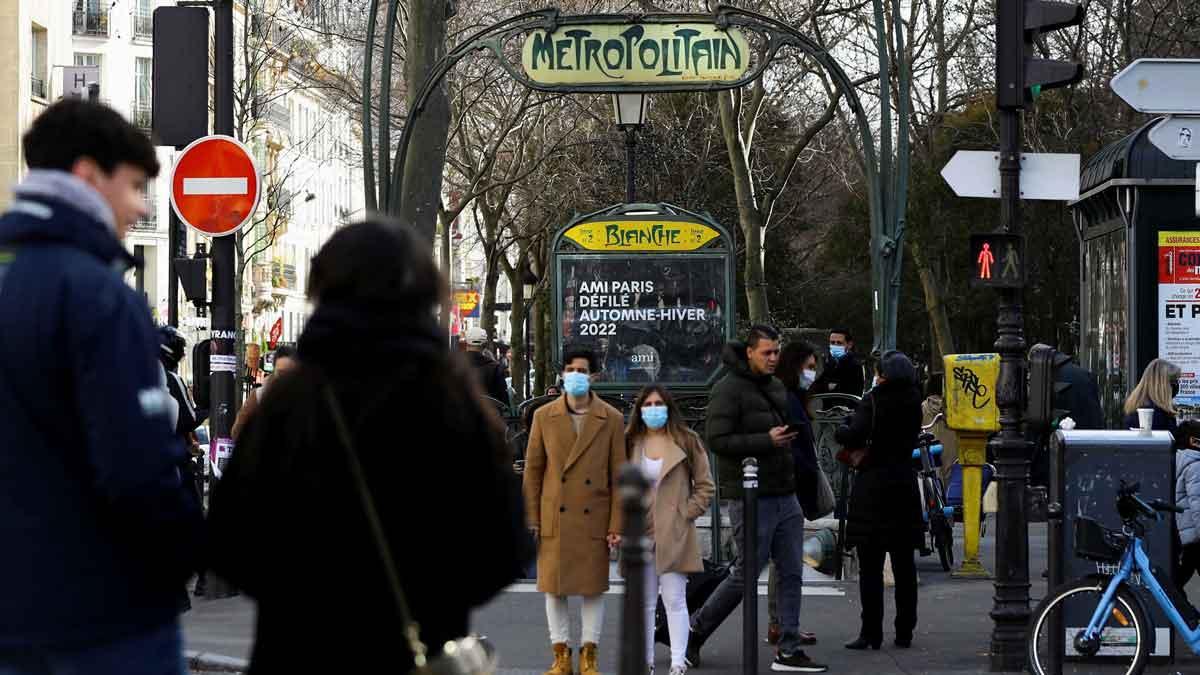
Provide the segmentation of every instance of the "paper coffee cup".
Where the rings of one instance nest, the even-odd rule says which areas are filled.
[[[1153,408],[1138,408],[1137,410],[1139,422],[1139,427],[1141,430],[1148,431],[1152,429],[1154,412]]]

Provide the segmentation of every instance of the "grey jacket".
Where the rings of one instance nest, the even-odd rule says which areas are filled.
[[[1176,483],[1175,493],[1177,505],[1183,508],[1184,512],[1175,516],[1181,544],[1188,545],[1200,541],[1200,451],[1189,449],[1177,450]]]

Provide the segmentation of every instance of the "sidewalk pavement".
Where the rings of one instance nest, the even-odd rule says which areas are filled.
[[[819,644],[806,649],[812,658],[828,664],[832,673],[955,675],[971,675],[988,672],[988,654],[992,624],[989,616],[994,590],[991,580],[956,580],[941,570],[936,557],[918,558],[920,585],[919,623],[912,650],[892,646],[890,589],[886,601],[885,644],[881,651],[850,652],[841,645],[857,636],[859,609],[857,583],[818,581],[807,575],[800,627],[818,634]],[[474,614],[471,627],[497,644],[502,662],[498,675],[542,675],[550,662],[543,596],[528,585],[517,585]],[[188,649],[242,659],[248,658],[253,633],[253,602],[242,598],[197,602],[194,610],[184,617]],[[737,610],[703,648],[703,667],[689,672],[731,675],[741,672],[741,608]],[[603,673],[616,673],[618,626],[621,614],[620,587],[616,587],[606,596],[606,614],[600,662]],[[1045,594],[1045,580],[1040,577],[1046,561],[1045,525],[1032,525],[1030,541],[1033,606]],[[1200,660],[1177,638],[1175,664],[1153,664],[1145,671],[1153,675],[1200,672]],[[760,643],[759,673],[769,673],[773,654],[770,646]],[[981,554],[986,568],[994,569],[994,545],[990,536],[984,539]],[[660,673],[668,670],[669,651],[659,644],[656,659]],[[766,631],[766,599],[759,597],[759,633]],[[571,603],[573,619],[572,635],[579,636],[580,626],[577,601]],[[1200,578],[1188,587],[1190,597],[1200,598]],[[958,550],[955,559],[961,559],[961,526]],[[765,597],[765,579],[759,593]]]

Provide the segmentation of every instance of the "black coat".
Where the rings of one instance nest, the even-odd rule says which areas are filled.
[[[706,433],[709,447],[715,455],[720,496],[725,499],[741,499],[743,495],[742,480],[744,459],[753,456],[758,460],[759,496],[778,496],[795,492],[794,463],[790,448],[776,446],[770,439],[769,429],[787,424],[788,406],[787,392],[782,382],[773,376],[757,376],[751,372],[743,343],[733,342],[725,346],[723,358],[729,371],[713,388],[707,412]]]
[[[485,394],[490,397],[509,406],[510,400],[508,390],[506,368],[496,360],[481,352],[467,352],[467,358]]]
[[[832,393],[862,396],[864,388],[864,379],[863,364],[855,353],[849,352],[840,359],[828,358],[822,371],[809,390],[810,395],[815,395]]]
[[[243,432],[223,478],[213,490],[210,519],[216,554],[212,568],[259,602],[251,673],[408,671],[413,666],[395,606],[324,392],[331,386],[344,412],[404,589],[425,643],[435,652],[448,640],[467,634],[469,613],[513,581],[529,552],[521,550],[524,530],[519,488],[508,466],[499,420],[484,408],[467,367],[447,352],[434,328],[379,324],[383,319],[318,307],[299,342],[299,367],[278,379]]]
[[[788,390],[790,422],[801,428],[791,446],[795,470],[796,494],[806,517],[811,519],[815,516],[817,509],[818,484],[820,468],[815,449],[815,439],[804,396],[800,391]]]
[[[865,396],[848,425],[841,426],[836,432],[835,439],[845,447],[863,447],[869,439],[871,443],[867,462],[855,475],[850,500],[847,529],[847,543],[851,546],[867,543],[896,547],[909,546],[919,548],[924,528],[919,493],[911,455],[918,442],[922,417],[920,392],[910,384],[887,382],[874,389]]]

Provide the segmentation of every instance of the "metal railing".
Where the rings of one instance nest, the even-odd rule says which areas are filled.
[[[109,37],[109,13],[107,8],[98,6],[86,6],[82,0],[76,6],[73,15],[73,33],[76,35],[98,37]]]
[[[131,228],[136,231],[146,231],[150,232],[157,231],[158,227],[157,211],[155,202],[151,201],[147,203],[149,211],[146,215],[139,218]]]
[[[149,133],[152,127],[152,110],[149,102],[141,100],[136,100],[131,104],[130,113],[130,121],[138,128]]]
[[[45,80],[36,76],[31,76],[31,96],[44,99],[47,98],[46,84]]]
[[[151,40],[153,35],[153,22],[152,15],[148,13],[136,12],[133,16],[133,36],[135,40]]]

